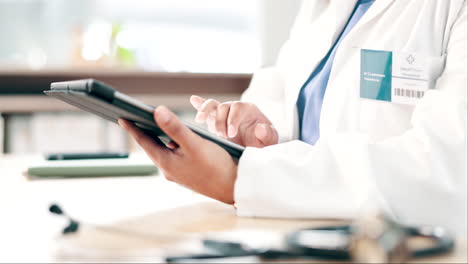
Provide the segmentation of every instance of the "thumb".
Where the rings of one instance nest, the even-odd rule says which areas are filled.
[[[180,147],[188,149],[192,149],[192,146],[197,146],[197,143],[200,138],[179,120],[177,116],[164,106],[159,106],[154,113],[154,118],[157,124],[165,133],[169,137],[179,145]]]
[[[190,102],[194,108],[198,111],[206,100],[206,99],[199,96],[193,95],[190,98]]]
[[[262,124],[257,124],[254,131],[255,135],[256,138],[262,143],[266,146],[272,145],[277,143],[278,141],[278,137],[276,129],[271,126],[272,125]]]

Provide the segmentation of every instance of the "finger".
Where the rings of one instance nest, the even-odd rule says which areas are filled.
[[[246,113],[246,105],[242,103],[238,102],[235,102],[231,105],[227,122],[227,135],[229,138],[233,138],[237,136],[239,127],[242,121],[243,117]]]
[[[215,121],[215,127],[218,134],[218,136],[223,136],[221,137],[227,138],[227,119],[228,117],[231,104],[230,102],[227,102],[219,105],[218,106]]]
[[[167,107],[163,106],[159,106],[154,113],[154,117],[155,121],[162,130],[174,141],[183,149],[187,149],[191,150],[195,149],[191,146],[197,146],[200,138],[194,133],[177,118]]]
[[[204,112],[210,112],[215,111],[217,107],[220,103],[216,100],[212,99],[208,99],[202,104],[199,111]]]
[[[264,145],[262,146],[267,146],[278,143],[277,142],[278,138],[276,129],[270,125],[264,124],[257,124],[254,131],[255,135],[255,137]]]
[[[217,131],[215,125],[215,121],[216,123],[215,117],[211,116],[209,116],[206,120],[207,127],[208,131],[214,134],[217,134]]]
[[[192,105],[197,111],[196,118],[195,116],[195,121],[198,123],[203,123],[206,121],[207,115],[206,113],[200,112],[200,109],[202,105],[206,100],[206,99],[199,96],[193,95],[192,95],[190,99],[190,102]]]
[[[199,110],[202,105],[202,104],[207,100],[201,97],[196,95],[192,95],[190,98],[190,102],[194,108],[195,108],[198,112]]]
[[[208,113],[202,112],[197,112],[195,119],[196,122],[201,124],[207,122],[208,116],[209,118]]]
[[[169,155],[168,151],[158,144],[151,138],[146,135],[143,131],[139,129],[130,122],[123,119],[118,120],[119,125],[127,131],[130,135],[144,150],[153,161],[155,163],[159,166],[163,166],[166,162]]]
[[[202,123],[206,122],[209,116],[215,116],[215,112],[219,103],[219,102],[213,99],[209,99],[205,101],[198,110],[198,112],[196,118],[196,122],[201,123]]]

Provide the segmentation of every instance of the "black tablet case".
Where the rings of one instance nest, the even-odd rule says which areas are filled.
[[[92,79],[81,80],[62,82],[56,82],[51,84],[51,90],[43,91],[46,95],[54,97],[88,112],[95,114],[116,124],[119,118],[123,118],[133,122],[147,134],[153,138],[160,144],[167,144],[170,140],[154,121],[153,116],[154,107],[147,105],[121,93],[109,86]],[[183,123],[200,136],[217,144],[225,149],[233,158],[239,158],[244,150],[244,147],[214,135],[205,130],[188,123]]]

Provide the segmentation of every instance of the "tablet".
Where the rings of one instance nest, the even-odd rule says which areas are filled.
[[[112,122],[117,123],[119,118],[123,118],[132,122],[149,136],[153,138],[157,143],[164,146],[172,140],[158,127],[154,120],[153,115],[155,107],[145,104],[129,96],[119,92],[108,85],[93,79],[80,80],[52,83],[50,90],[44,92],[46,95],[54,97],[81,109],[99,116]],[[228,152],[233,158],[240,158],[245,148],[239,145],[215,135],[206,130],[189,123],[183,123],[193,131],[200,136],[217,144]]]

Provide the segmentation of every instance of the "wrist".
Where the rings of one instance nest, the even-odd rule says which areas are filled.
[[[219,200],[227,204],[233,205],[235,202],[234,200],[235,184],[237,177],[237,173],[238,165],[234,163],[233,163],[231,168],[227,170],[229,172],[225,179],[226,180],[224,185],[223,192],[221,195],[222,198],[220,199]]]

